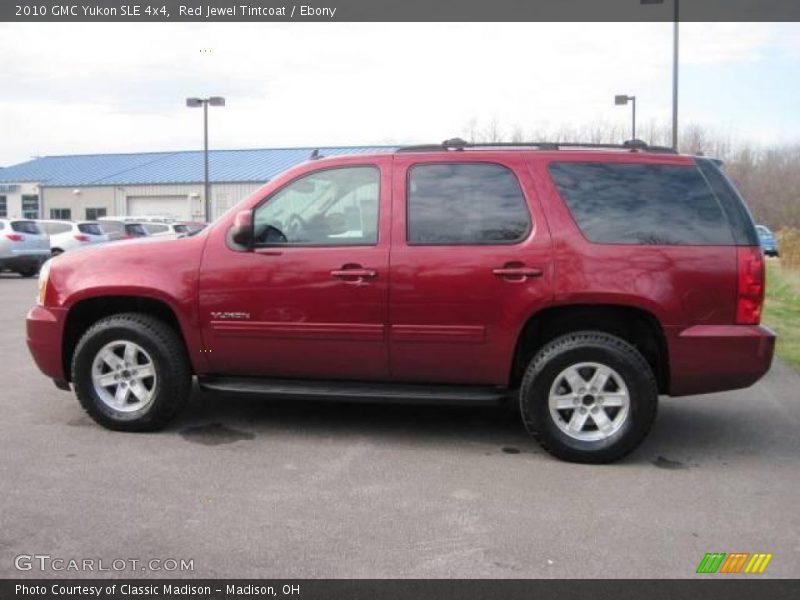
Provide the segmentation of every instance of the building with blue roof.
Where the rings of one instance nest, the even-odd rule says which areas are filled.
[[[22,218],[91,219],[109,215],[152,216],[156,215],[194,221],[203,220],[203,151],[176,151],[141,153],[53,156],[39,157],[26,162],[0,169],[0,217]],[[211,215],[217,216],[284,171],[309,159],[314,149],[324,156],[394,151],[392,146],[354,146],[345,147],[246,149],[238,150],[214,150],[209,152],[209,167],[211,186]]]

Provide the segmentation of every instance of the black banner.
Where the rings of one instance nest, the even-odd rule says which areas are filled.
[[[702,598],[706,600],[732,600],[762,598],[773,600],[794,599],[800,597],[800,580],[720,579],[689,580],[362,580],[131,580],[74,579],[70,580],[0,580],[0,600],[21,600],[29,598],[53,600],[111,599],[214,600],[292,598],[307,600],[489,600],[495,598],[505,600],[577,600],[581,599],[604,600],[646,599],[651,600],[673,600],[687,598]]]
[[[271,0],[4,0],[0,4],[0,21],[58,22],[79,21],[156,22],[160,21],[213,22],[259,21],[268,22],[305,21],[344,22],[399,21],[467,22],[534,21],[672,21],[676,20],[705,22],[724,21],[800,21],[800,2],[793,0],[434,0],[311,0],[297,4]]]

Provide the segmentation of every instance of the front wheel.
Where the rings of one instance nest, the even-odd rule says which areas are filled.
[[[568,334],[551,341],[535,355],[525,374],[520,391],[520,408],[526,428],[548,452],[564,460],[586,463],[607,463],[620,459],[637,447],[649,432],[656,414],[658,395],[656,381],[650,366],[636,348],[620,338],[600,332],[585,331]]]
[[[92,326],[78,342],[72,361],[72,379],[78,399],[85,410],[98,423],[113,430],[140,431],[155,430],[163,427],[184,407],[189,395],[192,375],[183,345],[177,333],[165,323],[148,315],[133,313],[125,313],[104,318]]]

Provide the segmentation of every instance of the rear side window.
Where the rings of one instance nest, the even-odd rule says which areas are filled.
[[[189,232],[189,228],[187,225],[183,224],[177,224],[173,226],[173,228],[175,232],[180,234],[187,233]]]
[[[515,243],[525,238],[531,229],[531,220],[522,191],[515,175],[507,168],[497,164],[481,163],[418,164],[410,169],[408,180],[408,243],[413,244],[446,245],[471,244],[494,244]]]
[[[727,220],[717,200],[702,174],[695,166],[604,163],[552,163],[549,168],[556,185],[584,236],[592,242],[618,244],[685,245],[730,245],[734,241]]]
[[[12,221],[11,224],[11,229],[18,233],[22,233],[34,235],[40,235],[44,233],[39,226],[33,221]]]
[[[77,225],[78,229],[81,233],[92,235],[105,235],[99,224],[93,223],[81,223]]]

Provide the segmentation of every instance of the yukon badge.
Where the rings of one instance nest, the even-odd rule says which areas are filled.
[[[250,319],[250,313],[246,312],[217,312],[213,311],[210,313],[213,320],[246,320]]]

